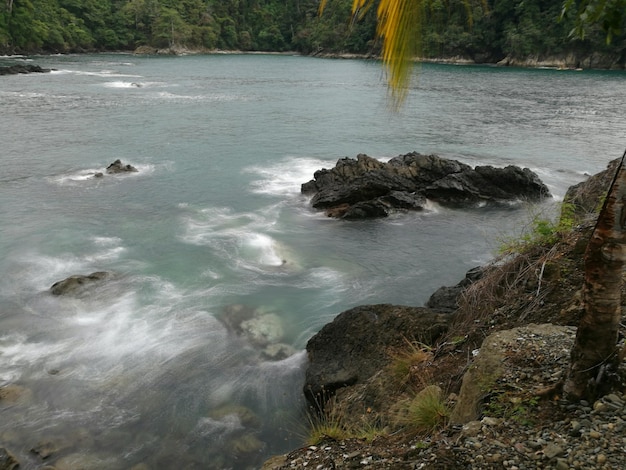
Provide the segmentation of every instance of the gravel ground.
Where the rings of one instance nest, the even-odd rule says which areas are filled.
[[[610,394],[593,403],[569,403],[559,397],[559,387],[569,363],[569,352],[576,329],[566,327],[558,334],[538,335],[535,329],[518,328],[511,334],[499,336],[506,367],[504,373],[497,381],[490,396],[485,398],[480,419],[463,425],[449,425],[428,438],[410,438],[400,433],[390,436],[378,437],[371,442],[355,439],[338,441],[328,440],[318,445],[300,448],[285,456],[276,457],[265,464],[264,470],[309,469],[505,469],[513,470],[552,469],[562,470],[573,469],[626,469],[626,395],[621,391]]]

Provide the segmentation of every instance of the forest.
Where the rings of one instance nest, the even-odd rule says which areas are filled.
[[[319,0],[5,0],[0,7],[0,54],[59,53],[107,51],[133,51],[142,46],[156,50],[195,51],[228,50],[251,51],[291,51],[306,54],[336,54],[345,53],[375,55],[380,51],[376,37],[376,10],[372,8],[355,18],[351,14],[352,0],[329,0],[323,15],[318,12]],[[464,58],[480,63],[495,63],[506,58],[521,60],[531,57],[556,57],[568,54],[611,56],[611,63],[623,65],[626,60],[626,35],[617,36],[607,45],[606,34],[599,28],[588,32],[584,40],[571,34],[575,26],[573,18],[561,18],[562,0],[423,0],[423,14],[421,54],[423,58]]]

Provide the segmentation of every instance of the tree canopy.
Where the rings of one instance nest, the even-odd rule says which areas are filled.
[[[495,62],[507,58],[541,57],[568,53],[625,55],[626,42],[617,25],[625,19],[621,16],[625,0],[573,0],[564,16],[560,2],[552,0],[337,0],[325,2],[324,15],[319,15],[320,0],[6,0],[0,3],[0,53],[67,52],[134,50],[141,45],[159,49],[176,48],[196,50],[293,51],[309,54],[331,53],[381,54],[391,62],[400,55],[430,58],[460,57],[482,62]],[[606,44],[606,34],[598,24],[584,27],[585,35],[572,40],[570,32],[580,27],[574,12],[584,7],[584,11],[599,12],[597,4],[603,4],[612,38],[611,45]],[[406,72],[405,62],[399,60],[395,65]]]

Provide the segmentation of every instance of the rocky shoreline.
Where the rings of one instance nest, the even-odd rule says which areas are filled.
[[[574,222],[570,231],[555,234],[556,238],[522,247],[489,265],[470,270],[456,286],[439,288],[423,307],[388,305],[364,305],[343,312],[310,339],[306,347],[309,361],[303,388],[312,416],[331,417],[344,434],[340,437],[324,433],[317,442],[266,461],[263,470],[281,470],[297,468],[340,469],[366,468],[415,469],[597,469],[626,468],[626,387],[592,403],[569,403],[562,400],[560,388],[569,363],[569,353],[581,314],[582,256],[595,221],[594,212],[604,195],[617,163],[612,161],[608,169],[569,189],[565,200],[573,209]],[[242,306],[230,306],[219,319],[236,334],[256,345],[264,359],[277,360],[295,353],[280,341],[280,330],[266,328],[272,318],[271,312],[258,312]],[[80,297],[116,279],[115,273],[97,272],[88,275],[72,276],[51,286],[50,294]],[[417,430],[411,425],[410,404],[426,392],[438,398],[446,409],[435,427]],[[454,166],[453,179],[474,170],[436,156],[409,154],[399,159],[428,163],[428,169]],[[14,386],[0,388],[0,402],[11,404],[29,392]],[[14,470],[20,464],[8,449],[0,448],[0,470]],[[364,156],[337,166],[358,167],[380,170],[381,163]],[[137,169],[116,159],[107,169],[107,173],[132,172]],[[35,446],[33,451],[43,459],[52,454]],[[373,438],[355,434],[358,429],[371,430]],[[321,180],[335,170],[324,170],[313,181]],[[538,184],[540,196],[547,196]]]
[[[568,403],[561,398],[561,385],[569,366],[569,354],[581,312],[583,253],[595,222],[594,211],[604,196],[616,164],[612,161],[608,169],[569,189],[565,201],[572,206],[576,220],[571,229],[550,243],[535,243],[479,269],[471,270],[457,286],[439,289],[427,303],[428,309],[396,306],[361,306],[343,313],[311,339],[306,347],[310,362],[304,390],[313,410],[321,410],[319,423],[336,425],[344,434],[323,434],[312,444],[266,461],[263,470],[281,470],[297,468],[338,469],[536,469],[603,469],[626,468],[626,387],[593,402]],[[399,414],[427,390],[434,390],[446,407],[445,419],[427,432],[418,432]],[[398,357],[413,358],[403,377],[398,379]],[[358,436],[357,429],[377,429],[373,437]],[[405,340],[404,354],[398,344],[400,334]],[[429,319],[419,326],[419,318]]]

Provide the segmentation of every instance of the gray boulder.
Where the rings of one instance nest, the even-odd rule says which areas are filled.
[[[380,304],[355,307],[340,314],[310,339],[306,346],[309,362],[306,372],[304,392],[309,404],[315,408],[322,408],[326,400],[333,396],[338,389],[364,382],[390,362],[389,349],[405,347],[407,342],[418,341],[429,345],[446,332],[452,316],[435,312],[426,308]]]

